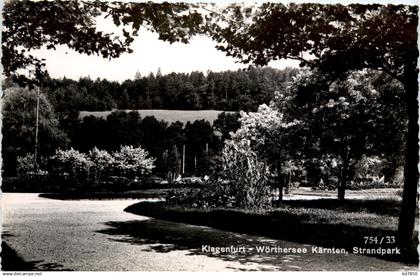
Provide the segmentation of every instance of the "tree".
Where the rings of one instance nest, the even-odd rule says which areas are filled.
[[[162,144],[164,145],[165,144],[166,136],[167,123],[163,121],[159,121],[153,116],[145,116],[142,121],[142,135],[143,139],[142,144],[147,151],[152,155],[150,156],[157,157],[162,156],[163,151]],[[157,141],[161,141],[161,144],[156,143]]]
[[[249,140],[251,148],[254,152],[258,153],[259,159],[267,164],[271,174],[276,176],[277,187],[279,188],[279,200],[282,200],[283,194],[283,187],[287,186],[285,180],[285,174],[290,174],[290,162],[298,153],[296,144],[299,144],[299,136],[295,135],[296,131],[299,127],[299,122],[295,120],[290,122],[286,121],[283,114],[279,112],[273,102],[268,106],[265,104],[259,106],[257,112],[248,112],[250,113],[241,112],[241,116],[239,120],[241,126],[232,136],[232,140],[236,141]]]
[[[258,65],[265,65],[271,60],[286,58],[299,60],[304,65],[319,69],[333,79],[355,70],[370,68],[384,71],[403,84],[406,94],[408,125],[404,177],[404,191],[399,223],[399,237],[404,252],[411,243],[414,228],[419,172],[417,166],[419,160],[418,131],[418,74],[417,61],[419,54],[417,44],[418,6],[397,5],[364,5],[356,4],[348,5],[294,4],[285,5],[281,4],[267,3],[256,9],[238,5],[234,5],[221,11],[216,18],[210,31],[213,37],[220,43],[218,48],[245,63],[251,62]],[[225,24],[218,24],[223,20]]]
[[[10,87],[4,91],[3,112],[3,147],[2,154],[4,163],[4,173],[7,175],[15,175],[16,156],[25,156],[30,153],[33,153],[35,148],[35,132],[36,116],[37,96],[35,91],[31,92],[27,89],[16,87]],[[66,135],[59,127],[59,123],[55,116],[53,108],[42,92],[39,97],[39,123],[38,148],[40,155],[37,157],[53,154],[57,147],[64,146],[69,142]]]
[[[76,150],[72,148],[68,150],[57,150],[53,158],[58,164],[61,168],[64,173],[69,175],[73,181],[78,180],[81,176],[82,178],[86,172],[87,180],[89,177],[89,171],[93,164],[87,155]]]
[[[114,153],[113,155],[115,166],[122,174],[127,175],[132,177],[139,176],[150,173],[154,166],[153,164],[156,159],[148,157],[148,152],[143,149],[139,147],[134,148],[133,146],[121,146],[120,150]]]
[[[44,79],[46,75],[44,60],[32,56],[28,51],[42,48],[53,49],[58,45],[66,45],[70,48],[80,53],[90,55],[95,54],[107,58],[115,58],[126,52],[132,52],[130,46],[142,26],[159,34],[159,39],[167,41],[172,43],[178,41],[186,43],[193,34],[198,33],[201,29],[203,21],[202,15],[197,12],[196,6],[182,3],[155,3],[151,2],[143,3],[111,2],[93,1],[32,1],[28,0],[20,1],[14,0],[6,2],[3,8],[2,59],[4,74],[20,84],[34,86]],[[111,33],[106,33],[96,29],[96,19],[102,16],[110,18],[116,26],[122,28],[123,38]],[[26,70],[29,74],[23,74],[22,70]]]
[[[201,167],[197,164],[201,161],[208,162],[202,159],[209,156],[209,151],[216,146],[215,139],[212,128],[209,122],[203,119],[201,120],[197,120],[192,123],[188,122],[186,123],[184,131],[185,131],[186,149],[187,152],[186,157],[186,170],[192,174],[196,174],[200,173],[199,168],[206,172],[205,166]]]
[[[112,168],[115,161],[114,160],[113,156],[106,151],[104,150],[99,150],[98,148],[94,147],[90,152],[89,150],[88,157],[89,159],[92,163],[92,167],[94,175],[94,182],[96,182],[100,181],[102,176],[104,172]]]
[[[172,184],[180,174],[181,162],[181,160],[180,155],[176,146],[177,145],[173,145],[170,150],[165,150],[162,156],[163,162],[163,168],[166,173],[166,179],[170,185],[171,184]]]
[[[226,139],[230,138],[230,134],[236,132],[239,127],[240,127],[240,123],[239,121],[240,115],[238,112],[232,113],[223,112],[218,115],[218,116],[216,120],[214,121],[213,126],[222,133],[222,140],[226,140]]]
[[[291,100],[288,113],[292,113],[292,116],[300,121],[306,138],[305,151],[308,159],[317,158],[324,168],[326,163],[333,163],[337,173],[338,198],[344,201],[347,182],[353,178],[352,168],[359,162],[364,155],[401,155],[401,148],[394,144],[401,137],[398,133],[403,133],[406,127],[405,117],[401,115],[402,103],[396,105],[394,110],[383,100],[385,92],[379,92],[388,88],[377,84],[382,75],[372,70],[353,71],[346,79],[332,82],[326,81],[319,72],[301,72],[290,87]],[[398,88],[402,89],[398,82],[389,82],[389,86],[394,85],[393,92],[398,96]],[[390,116],[394,116],[395,123],[391,123],[386,119]]]
[[[217,202],[215,207],[239,207],[249,209],[257,209],[265,207],[269,204],[270,199],[270,191],[268,185],[268,173],[267,166],[259,160],[257,153],[252,150],[250,141],[245,139],[235,141],[227,140],[225,144],[220,162],[211,176],[206,188],[211,191],[204,194],[211,194],[210,200]]]

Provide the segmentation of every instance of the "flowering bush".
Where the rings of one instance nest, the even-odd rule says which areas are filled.
[[[100,181],[101,177],[105,171],[112,168],[114,164],[115,160],[113,156],[106,151],[104,150],[99,150],[99,149],[95,147],[90,151],[89,152],[88,157],[89,159],[92,163],[92,167],[94,175],[94,180],[95,182]]]
[[[34,155],[32,154],[27,154],[26,156],[20,157],[17,158],[17,172],[18,176],[23,177],[29,177],[35,174],[36,170],[35,165]]]
[[[85,173],[89,173],[90,168],[93,166],[93,163],[87,155],[76,150],[72,148],[68,150],[57,150],[55,156],[54,154],[53,159],[57,161],[59,165],[61,165],[64,173],[68,173],[73,180],[74,180],[82,174]]]
[[[104,150],[101,150],[95,147],[87,154],[82,153],[72,148],[68,150],[58,150],[53,158],[61,167],[62,173],[70,175],[73,180],[84,175],[86,176],[86,180],[88,181],[92,171],[93,172],[94,182],[98,182],[105,171],[118,171],[120,174],[134,177],[145,173],[149,173],[154,167],[153,163],[155,159],[147,157],[148,153],[140,147],[134,148],[131,146],[122,146],[120,151],[111,154]]]
[[[148,158],[148,152],[140,147],[135,148],[132,146],[122,146],[119,151],[114,153],[113,156],[115,168],[123,174],[134,176],[141,175],[146,173],[150,173],[155,166],[154,165],[155,158]]]

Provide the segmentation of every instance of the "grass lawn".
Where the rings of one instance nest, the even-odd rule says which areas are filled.
[[[343,204],[334,199],[321,199],[319,200],[300,200],[286,201],[273,208],[260,211],[250,211],[238,209],[198,209],[179,206],[169,206],[164,202],[142,202],[127,207],[125,211],[132,213],[166,220],[213,227],[224,230],[261,236],[307,244],[311,244],[326,247],[344,248],[352,252],[352,248],[356,246],[367,248],[394,248],[396,244],[376,244],[366,245],[363,237],[370,236],[379,237],[396,236],[400,201],[391,199],[384,199],[362,200],[358,199],[350,200]],[[418,254],[414,246],[408,256],[403,259],[399,256],[393,255],[375,256],[390,260],[418,264]]]
[[[178,121],[182,122],[184,124],[189,121],[192,123],[197,120],[204,119],[212,124],[216,120],[218,115],[224,111],[216,110],[167,110],[152,109],[148,110],[122,110],[127,112],[132,111],[138,111],[141,117],[143,118],[147,116],[154,116],[158,120],[162,120],[169,123],[169,124]],[[81,111],[79,117],[82,118],[92,115],[96,117],[105,118],[113,111],[97,111],[93,112],[89,111]]]

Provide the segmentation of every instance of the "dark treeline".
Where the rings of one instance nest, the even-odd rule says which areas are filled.
[[[236,111],[240,110],[253,111],[262,103],[268,103],[272,98],[274,91],[283,89],[299,69],[287,68],[281,70],[270,68],[258,68],[252,67],[247,70],[216,72],[209,71],[205,74],[201,72],[161,74],[159,69],[156,74],[151,73],[147,76],[141,76],[138,72],[133,80],[127,80],[122,83],[102,79],[92,80],[88,78],[82,78],[77,81],[65,78],[48,80],[44,84],[49,100],[57,112],[76,111],[74,110],[102,111],[114,109],[171,109],[190,110],[211,109]]]
[[[165,172],[165,154],[172,154],[174,147],[176,147],[178,161],[181,166],[182,160],[182,153],[185,146],[185,175],[203,175],[208,173],[212,157],[220,153],[223,143],[223,138],[228,136],[229,131],[235,131],[240,125],[238,121],[239,113],[222,113],[214,123],[214,128],[208,121],[202,120],[197,120],[192,123],[188,122],[185,125],[180,122],[169,124],[166,122],[157,120],[154,116],[148,116],[141,118],[138,112],[134,111],[129,112],[121,111],[115,111],[109,114],[106,119],[92,116],[85,117],[81,120],[77,120],[70,126],[68,126],[66,130],[70,139],[70,146],[82,152],[87,152],[95,147],[109,151],[115,151],[119,149],[121,145],[131,145],[135,147],[140,146],[148,151],[151,157],[156,158],[154,173],[162,176]],[[180,167],[177,173],[181,173],[181,167]]]
[[[39,116],[38,149],[37,161],[41,164],[41,169],[47,169],[50,157],[54,155],[57,149],[68,149],[72,148],[86,154],[95,147],[112,152],[118,151],[124,145],[144,148],[156,161],[153,173],[164,176],[169,167],[176,175],[181,173],[181,159],[184,151],[184,175],[202,175],[207,173],[209,168],[212,157],[220,153],[223,141],[230,131],[235,131],[239,126],[238,118],[240,113],[221,113],[213,125],[204,120],[198,120],[184,124],[180,122],[171,123],[160,121],[151,116],[141,118],[137,111],[113,111],[105,118],[99,118],[92,116],[88,116],[81,119],[78,111],[74,111],[55,113],[45,93],[41,93],[39,99]],[[4,162],[2,169],[3,176],[16,176],[18,167],[18,159],[30,154],[34,155],[37,93],[15,85],[4,86],[3,111],[3,146],[2,157]]]

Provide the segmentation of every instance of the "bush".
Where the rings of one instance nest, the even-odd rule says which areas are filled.
[[[256,153],[252,151],[248,140],[230,141],[226,142],[220,162],[216,162],[216,166],[213,173],[208,180],[204,182],[201,188],[195,189],[174,191],[168,195],[167,200],[169,204],[184,205],[191,207],[200,207],[209,208],[220,207],[231,208],[236,207],[248,209],[258,209],[266,207],[270,204],[270,189],[268,185],[268,170],[264,163],[260,162],[257,157]]]

